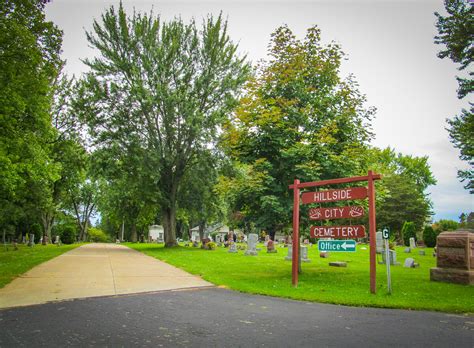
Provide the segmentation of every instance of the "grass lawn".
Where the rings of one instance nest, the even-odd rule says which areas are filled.
[[[397,260],[401,265],[391,267],[392,281],[392,295],[387,294],[386,265],[377,265],[377,295],[370,294],[369,286],[369,246],[358,245],[355,253],[343,252],[334,252],[326,259],[320,258],[317,246],[312,246],[309,250],[310,263],[303,263],[298,288],[291,287],[291,261],[284,261],[288,249],[277,246],[278,254],[268,254],[262,244],[258,256],[245,256],[243,250],[236,254],[228,253],[224,247],[211,251],[182,246],[170,249],[154,244],[136,244],[128,243],[127,246],[164,261],[201,277],[212,283],[242,292],[283,297],[300,300],[359,306],[433,310],[460,313],[474,313],[474,286],[460,285],[430,281],[430,268],[435,266],[435,259],[432,255],[432,248],[425,248],[426,256],[419,256],[417,248],[409,254],[403,252],[404,247],[397,247]],[[403,268],[404,259],[411,257],[421,265],[418,269]],[[329,261],[347,261],[347,268],[329,267]],[[382,256],[378,255],[380,261]]]
[[[18,245],[18,250],[15,251],[11,245],[8,245],[8,252],[0,243],[0,289],[10,282],[15,278],[29,270],[35,266],[51,259],[77,247],[83,244],[62,245],[58,247],[58,246],[50,244],[45,246],[38,244],[33,247],[29,247],[21,244]]]

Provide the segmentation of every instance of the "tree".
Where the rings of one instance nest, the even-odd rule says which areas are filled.
[[[129,152],[130,143],[140,144],[146,157],[138,169],[152,171],[162,217],[161,221],[164,227],[166,246],[176,246],[176,211],[179,198],[177,194],[185,176],[199,160],[199,152],[215,143],[219,126],[235,106],[240,88],[247,78],[249,67],[237,54],[237,46],[232,43],[227,33],[227,23],[220,17],[208,16],[200,30],[193,19],[188,25],[179,18],[167,23],[152,15],[134,13],[132,17],[127,17],[121,4],[117,13],[112,6],[102,17],[102,23],[94,22],[94,33],[87,33],[88,42],[99,51],[100,56],[84,62],[91,68],[82,82],[82,91],[78,107],[89,126],[91,135],[97,147],[107,146],[109,142],[116,142],[124,152]]]
[[[404,244],[407,246],[410,246],[410,238],[414,238],[415,240],[417,239],[416,234],[416,228],[413,222],[404,222],[401,232],[401,233],[403,237]]]
[[[221,180],[222,186],[237,191],[228,193],[234,203],[233,211],[242,214],[241,223],[254,224],[257,228],[264,229],[273,237],[276,231],[282,230],[289,226],[291,219],[292,195],[288,187],[295,178],[306,181],[334,178],[351,175],[359,169],[357,157],[360,150],[364,148],[371,136],[369,123],[375,110],[364,108],[365,97],[360,94],[352,77],[342,80],[339,75],[340,64],[344,54],[337,44],[322,45],[318,27],[308,28],[305,40],[297,40],[288,27],[284,26],[274,31],[269,47],[270,60],[260,65],[256,76],[246,85],[246,93],[231,121],[227,123],[221,146],[237,167],[235,179]]]
[[[470,2],[462,0],[445,0],[445,8],[449,16],[443,16],[436,12],[437,22],[437,27],[439,35],[435,36],[435,43],[440,44],[444,44],[446,48],[438,53],[438,57],[443,58],[449,58],[454,62],[459,64],[459,70],[463,71],[467,69],[469,73],[469,77],[465,78],[457,77],[459,85],[458,92],[458,98],[461,99],[472,93],[474,86],[474,82],[472,78],[474,74],[471,65],[474,55],[474,48],[472,42],[474,34],[474,6]],[[474,122],[473,109],[472,104],[470,110],[463,109],[461,115],[457,116],[452,120],[447,120],[449,127],[448,129],[451,140],[455,147],[460,150],[460,156],[461,160],[466,160],[472,169],[458,171],[458,176],[462,182],[467,181],[465,188],[474,194],[474,143],[473,139],[474,129]]]
[[[432,226],[428,225],[424,227],[423,232],[423,240],[426,246],[429,247],[435,247],[436,245],[436,241],[438,233],[434,230]]]

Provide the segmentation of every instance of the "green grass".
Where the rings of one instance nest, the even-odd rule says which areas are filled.
[[[430,281],[430,268],[435,266],[435,259],[432,255],[432,248],[425,248],[426,256],[418,256],[418,248],[409,254],[403,252],[404,247],[397,247],[397,260],[401,265],[391,267],[392,279],[392,295],[387,294],[386,265],[377,265],[377,294],[371,294],[369,288],[369,250],[362,250],[363,245],[358,245],[356,253],[332,253],[328,259],[321,259],[316,246],[309,248],[310,263],[303,263],[297,289],[291,286],[291,261],[284,261],[288,249],[278,247],[278,254],[268,254],[263,246],[258,256],[245,256],[241,250],[238,254],[229,254],[225,248],[210,251],[189,247],[166,248],[155,244],[129,244],[130,247],[197,275],[214,284],[243,292],[289,298],[300,300],[359,306],[429,310],[462,313],[474,313],[474,286],[470,286]],[[420,264],[419,268],[411,269],[402,267],[406,257],[412,257]],[[347,268],[329,267],[329,261],[348,261]]]
[[[51,259],[77,247],[83,244],[64,245],[58,246],[50,244],[45,246],[36,244],[34,247],[30,247],[23,245],[18,245],[18,250],[14,250],[12,246],[8,244],[8,250],[5,250],[4,245],[0,245],[0,289],[10,282],[15,278],[29,270],[35,266]]]

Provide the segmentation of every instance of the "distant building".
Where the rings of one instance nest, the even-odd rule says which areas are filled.
[[[230,230],[229,226],[225,225],[221,223],[218,223],[213,225],[207,226],[204,231],[204,238],[210,238],[211,235],[215,235],[215,237],[210,239],[212,239],[216,242],[224,242],[226,237]],[[191,241],[200,241],[199,236],[199,225],[190,230],[191,234]],[[238,236],[243,236],[246,238],[245,234],[241,231],[237,229],[234,229],[234,233]]]
[[[149,237],[151,242],[163,243],[164,241],[164,230],[163,226],[159,225],[152,225],[150,226],[149,227]]]

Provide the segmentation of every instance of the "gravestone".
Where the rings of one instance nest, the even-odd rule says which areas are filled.
[[[404,250],[405,253],[411,253],[411,248],[410,247],[406,247]]]
[[[26,238],[26,236],[22,236],[22,244],[26,244],[27,243]]]
[[[437,267],[430,269],[430,279],[433,281],[439,281],[456,283],[470,285],[474,285],[474,233],[468,230],[459,230],[450,232],[443,232],[438,235],[436,251],[437,257]]]
[[[232,242],[230,242],[229,246],[228,253],[238,253],[237,247],[236,243]]]
[[[35,245],[34,238],[35,240],[35,235],[33,234],[29,234],[29,239],[28,246],[30,246],[31,247]]]
[[[277,250],[275,249],[275,245],[273,241],[271,240],[269,240],[267,244],[267,253],[277,253]]]
[[[39,241],[39,244],[43,244],[43,237],[41,237]]]
[[[306,246],[302,246],[300,247],[301,253],[301,261],[304,262],[311,262],[310,258],[309,260],[308,257],[308,247]]]
[[[399,264],[396,259],[396,251],[394,250],[389,250],[390,260],[390,264],[393,265],[397,265]],[[384,251],[382,254],[382,263],[385,264],[386,262],[386,255]]]
[[[321,252],[320,253],[320,258],[329,258],[329,254],[330,256],[329,252],[325,251]]]
[[[425,250],[419,250],[419,255],[424,256],[425,254]]]
[[[288,245],[288,253],[286,257],[285,256],[285,260],[291,261],[292,259],[292,245]]]
[[[380,232],[376,232],[376,253],[380,254],[383,253],[384,248],[384,244],[383,239],[382,232],[378,231]]]
[[[331,262],[330,261],[329,266],[340,267],[347,267],[347,263],[346,262],[336,261],[335,262]]]
[[[258,235],[253,233],[251,233],[250,235],[249,233],[247,244],[248,246],[246,251],[245,254],[246,255],[256,256],[258,254],[256,248],[256,247],[258,240]]]
[[[62,245],[61,244],[60,237],[61,236],[57,235],[55,237],[55,244],[58,246]]]
[[[409,240],[410,247],[411,249],[415,249],[416,248],[416,244],[415,239],[414,237],[410,237]]]
[[[197,248],[198,246],[199,248],[199,242],[195,241],[194,240],[192,246]]]
[[[407,258],[406,260],[405,258],[404,266],[402,267],[409,268],[414,268],[414,266],[415,262],[413,258]]]
[[[305,239],[303,243],[303,244],[308,245],[310,244],[309,239]]]

